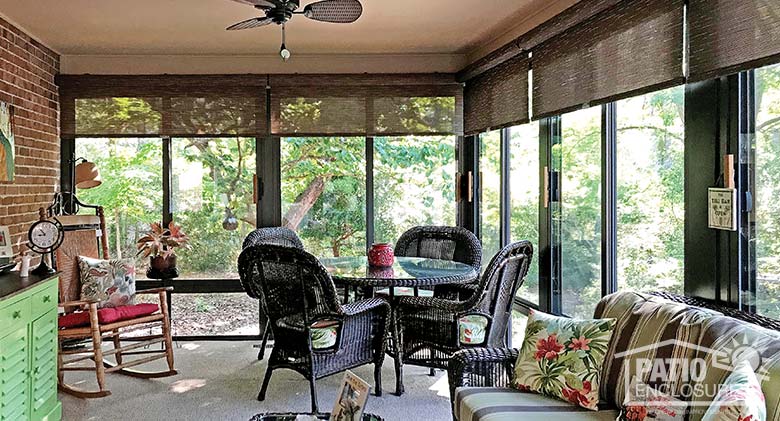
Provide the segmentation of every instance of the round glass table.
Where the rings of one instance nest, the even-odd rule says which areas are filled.
[[[479,276],[473,267],[463,263],[445,260],[414,257],[396,257],[394,264],[390,267],[384,268],[372,267],[368,265],[367,257],[362,256],[358,257],[345,257],[325,258],[319,259],[335,281],[354,287],[382,288],[407,287],[431,287],[442,285],[470,283]]]
[[[382,268],[368,266],[367,256],[355,257],[323,258],[319,260],[327,270],[333,279],[335,284],[344,286],[344,302],[349,301],[349,290],[354,289],[357,298],[359,288],[363,290],[364,297],[370,297],[376,288],[388,288],[387,294],[391,297],[395,295],[408,295],[395,293],[396,289],[411,288],[415,297],[421,294],[419,288],[423,287],[430,288],[438,286],[469,283],[476,279],[479,275],[473,267],[463,263],[445,260],[425,258],[396,256],[392,267]],[[397,374],[396,383],[396,395],[403,395],[404,388],[401,379],[403,375],[403,365],[397,348],[398,340],[398,334],[395,328],[391,335],[393,340],[387,351],[395,360]]]

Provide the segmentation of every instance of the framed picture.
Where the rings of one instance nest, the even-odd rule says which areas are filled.
[[[15,154],[15,144],[13,131],[14,115],[13,107],[9,104],[4,102],[0,102],[0,182],[9,182],[14,180],[15,164],[14,166]]]
[[[726,188],[709,188],[708,193],[709,211],[708,224],[710,228],[722,230],[737,231],[737,190]]]
[[[11,258],[13,255],[13,250],[10,235],[9,228],[6,226],[0,226],[0,258]]]
[[[333,409],[330,420],[333,421],[359,421],[361,419],[370,390],[370,385],[347,369],[344,377],[341,388],[337,396],[337,401]]]

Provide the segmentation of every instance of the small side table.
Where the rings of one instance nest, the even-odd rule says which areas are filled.
[[[257,414],[249,421],[295,421],[298,415],[305,415],[305,413],[267,413],[263,414]],[[364,413],[362,416],[362,421],[385,421],[380,416],[368,413]],[[329,420],[331,414],[317,414],[317,418],[321,420]]]

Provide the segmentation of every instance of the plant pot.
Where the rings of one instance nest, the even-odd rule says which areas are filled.
[[[168,279],[175,278],[179,276],[176,264],[177,262],[176,255],[171,255],[167,257],[159,256],[150,257],[150,264],[146,274],[149,279]]]
[[[373,244],[368,253],[368,260],[369,266],[379,268],[387,268],[392,266],[394,262],[394,251],[392,247],[389,243],[381,243],[377,244]]]

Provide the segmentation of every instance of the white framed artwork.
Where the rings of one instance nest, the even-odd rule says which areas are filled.
[[[13,255],[13,249],[11,241],[10,232],[8,226],[0,226],[0,257],[5,258],[11,258]]]

